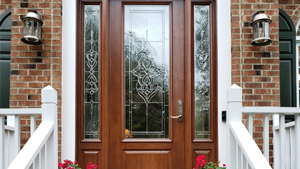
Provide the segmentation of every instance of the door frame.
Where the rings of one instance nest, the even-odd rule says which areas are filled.
[[[75,65],[76,51],[76,5],[77,1],[63,0],[63,38],[62,47],[63,51],[62,56],[63,57],[62,64],[62,76],[63,74],[62,83],[62,149],[61,160],[67,159],[74,160],[75,158],[75,128],[76,124],[75,119],[75,94],[76,92],[75,88],[76,80],[75,75],[76,69]],[[226,110],[226,91],[231,85],[231,65],[231,54],[231,47],[230,43],[231,39],[231,30],[230,23],[231,25],[230,7],[231,3],[230,0],[217,0],[217,6],[221,7],[223,8],[217,8],[217,17],[218,23],[217,32],[219,36],[217,36],[218,42],[217,46],[218,52],[218,62],[223,64],[218,64],[218,115],[221,118],[222,110]],[[222,122],[220,118],[218,118],[218,136],[219,158],[222,162],[226,162],[226,123]],[[191,4],[191,1],[186,1],[187,6]],[[186,160],[189,160],[191,157],[186,156]],[[102,3],[108,5],[106,0]],[[187,133],[186,135],[192,135]],[[185,15],[189,16],[190,14]]]
[[[97,1],[79,0],[77,7],[77,45],[76,78],[76,118],[76,159],[83,159],[80,154],[84,152],[94,154],[93,160],[104,162],[111,161],[107,154],[102,154],[102,152],[114,152],[123,153],[116,150],[108,150],[114,139],[109,137],[103,142],[104,135],[108,136],[109,128],[115,128],[115,126],[109,127],[110,123],[110,112],[124,112],[123,108],[116,110],[111,106],[114,99],[112,96],[124,98],[123,94],[117,93],[110,89],[115,82],[120,83],[124,86],[124,77],[115,79],[112,84],[110,76],[117,78],[116,74],[111,73],[112,69],[111,66],[120,64],[119,60],[112,60],[107,55],[117,55],[109,53],[103,56],[101,51],[106,51],[110,52],[102,42],[103,36],[107,35],[109,37],[103,40],[109,41],[110,32],[116,28],[114,26],[106,32],[102,30],[102,26],[107,26],[106,23],[118,23],[116,31],[120,33],[124,29],[118,30],[124,26],[123,9],[125,4],[169,4],[171,8],[170,12],[171,16],[170,49],[176,51],[173,48],[173,25],[176,21],[172,19],[176,13],[171,1],[162,3],[146,1],[143,3],[137,1],[135,2],[119,1],[122,5],[120,13],[121,22],[113,20],[109,21],[110,18],[104,18],[103,14],[108,11],[103,11],[103,9],[108,10],[110,9],[101,8],[103,1],[99,0]],[[207,156],[206,160],[213,161],[218,161],[218,124],[213,121],[218,121],[217,110],[217,49],[216,0],[198,0],[196,1],[184,1],[185,16],[183,18],[185,23],[183,39],[184,48],[185,52],[183,52],[184,56],[184,71],[186,76],[183,76],[184,85],[180,89],[184,90],[184,118],[185,148],[184,153],[187,157],[185,166],[192,166],[195,162],[196,156],[203,154]],[[83,53],[84,49],[83,45],[84,13],[84,5],[100,5],[100,18],[99,56],[99,62],[100,66],[99,77],[100,107],[99,117],[101,122],[99,128],[100,133],[99,140],[84,140],[83,131],[84,122],[83,110],[84,112],[83,97],[84,87],[83,83],[84,60]],[[194,128],[195,124],[194,119],[194,76],[190,76],[194,74],[194,63],[192,57],[194,58],[194,5],[208,5],[210,9],[209,16],[210,58],[210,112],[210,139],[199,140],[194,138]],[[172,92],[170,94],[170,115],[175,103]],[[124,128],[124,117],[119,117],[118,119]],[[121,35],[116,35],[123,41],[123,32]],[[121,99],[121,107],[124,107],[124,99]],[[126,140],[121,142],[134,142],[137,140]],[[120,56],[115,59],[119,59],[124,57],[121,51]],[[169,136],[172,141],[172,128]],[[121,132],[121,137],[124,138],[124,133]],[[124,93],[123,87],[119,92]],[[124,66],[121,60],[121,68]],[[112,93],[108,93],[102,94],[107,91]],[[120,45],[122,50],[124,45]],[[169,126],[173,126],[172,121]],[[178,124],[175,122],[174,127]],[[152,141],[148,139],[146,142]],[[86,164],[88,162],[84,160]]]

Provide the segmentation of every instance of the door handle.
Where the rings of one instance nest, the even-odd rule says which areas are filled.
[[[183,119],[183,104],[182,100],[178,100],[177,105],[177,111],[178,115],[176,116],[169,116],[172,118],[177,118],[180,123]]]

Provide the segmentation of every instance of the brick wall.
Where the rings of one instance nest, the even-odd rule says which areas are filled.
[[[243,106],[280,106],[280,94],[279,49],[279,30],[278,25],[279,9],[279,4],[278,0],[231,0],[231,11],[232,51],[232,83],[240,86],[243,90]],[[273,42],[269,45],[262,47],[255,47],[251,45],[252,39],[251,14],[259,10],[260,6],[272,20],[270,27],[271,38]],[[263,136],[262,131],[263,117],[260,115],[254,115],[254,131],[253,135],[255,141],[262,150]],[[272,142],[271,140],[270,151],[270,162],[272,165],[273,159],[272,146]],[[245,124],[247,123],[246,118],[248,116],[243,116]],[[272,133],[269,134],[272,138]]]
[[[11,0],[0,0],[0,15],[4,13],[7,9],[11,8]]]
[[[279,8],[280,8],[286,12],[290,17],[293,21],[295,26],[296,26],[298,21],[300,17],[300,0],[279,0]],[[297,35],[300,36],[300,31],[299,32],[298,30]]]
[[[11,44],[11,62],[10,107],[14,108],[35,107],[41,107],[41,89],[50,84],[58,93],[58,124],[59,138],[58,142],[59,146],[59,158],[61,155],[61,85],[62,42],[62,25],[61,8],[62,0],[11,0],[12,15]],[[42,17],[44,24],[42,28],[42,45],[32,45],[24,44],[21,40],[23,33],[23,25],[21,18],[25,16],[32,4],[33,4],[36,9],[42,13],[43,17]],[[23,116],[21,119],[21,128],[23,131],[21,134],[21,144],[24,145],[30,136],[29,127],[30,124],[29,117]],[[1,0],[2,2],[8,0]]]

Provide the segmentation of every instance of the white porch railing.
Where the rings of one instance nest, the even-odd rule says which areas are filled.
[[[48,86],[42,90],[42,104],[41,108],[23,109],[0,109],[0,168],[4,169],[8,167],[10,169],[22,168],[23,169],[31,168],[36,169],[50,169],[57,168],[58,157],[57,126],[57,92],[50,86]],[[19,115],[31,115],[31,124],[30,126],[31,136],[20,152],[20,122]],[[35,116],[42,113],[42,122],[36,130],[36,121]],[[8,126],[4,125],[4,117],[8,115],[7,122]],[[13,124],[13,126],[9,126],[9,125]]]
[[[230,168],[233,169],[249,168],[258,169],[264,169],[271,168],[268,163],[269,157],[269,117],[273,114],[273,139],[274,169],[300,169],[300,108],[272,107],[242,107],[242,89],[236,85],[234,85],[229,89],[228,96],[228,107],[227,130],[230,134],[227,141],[231,144],[229,146]],[[253,114],[263,114],[264,118],[263,123],[263,145],[264,159],[261,152],[252,138],[253,130]],[[242,113],[248,114],[248,133],[242,122]],[[290,123],[285,124],[285,114],[295,115],[295,121]],[[232,155],[236,159],[231,159]]]

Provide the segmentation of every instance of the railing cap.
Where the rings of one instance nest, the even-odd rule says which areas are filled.
[[[227,97],[227,102],[242,102],[242,88],[235,84],[233,84],[229,89],[227,95],[228,99]]]
[[[49,85],[48,86],[42,89],[42,103],[53,103],[57,104],[57,91],[54,89]]]

